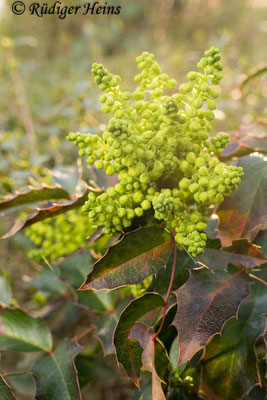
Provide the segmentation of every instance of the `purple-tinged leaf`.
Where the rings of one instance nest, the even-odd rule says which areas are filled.
[[[217,212],[220,222],[218,228],[219,233],[217,237],[221,240],[223,247],[231,246],[232,240],[241,239],[246,239],[252,241],[256,236],[260,229],[265,229],[267,226],[267,203],[266,199],[267,185],[267,162],[262,158],[249,156],[240,159],[237,165],[244,169],[244,175],[237,190],[222,203]]]
[[[261,384],[261,378],[258,370],[257,359],[255,352],[255,344],[258,338],[263,334],[265,326],[265,316],[267,309],[267,291],[265,287],[259,283],[251,287],[251,293],[247,299],[241,304],[238,313],[238,318],[230,318],[225,324],[221,333],[214,336],[207,346],[201,360],[202,369],[200,390],[210,400],[239,400],[255,386]]]
[[[259,247],[255,245],[250,243],[246,240],[234,240],[231,247],[228,247],[221,250],[206,248],[203,255],[197,257],[197,261],[203,264],[213,270],[221,269],[222,270],[227,270],[228,264],[232,264],[237,266],[241,266],[249,268],[254,268],[261,265],[265,264],[267,260],[259,249]]]
[[[234,275],[232,275],[224,271],[214,271],[213,273],[205,268],[195,271],[191,271],[189,280],[180,288],[175,293],[177,298],[178,306],[176,315],[173,324],[178,331],[179,360],[179,364],[182,364],[188,360],[200,349],[205,346],[210,337],[221,331],[224,324],[229,318],[236,315],[239,306],[243,299],[248,295],[250,280],[247,276],[240,271]]]

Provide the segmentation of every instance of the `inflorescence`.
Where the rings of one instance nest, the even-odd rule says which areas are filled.
[[[104,234],[111,234],[129,227],[135,217],[141,217],[147,210],[154,209],[154,218],[165,221],[167,229],[175,229],[176,233],[175,239],[179,245],[188,247],[188,251],[194,256],[203,253],[207,238],[205,231],[207,224],[209,207],[220,203],[236,189],[243,174],[242,168],[234,166],[226,166],[217,158],[228,144],[229,138],[227,134],[220,134],[209,139],[211,128],[210,122],[215,118],[216,101],[220,93],[213,86],[218,85],[222,77],[222,66],[218,49],[211,47],[197,65],[200,72],[191,71],[187,75],[188,82],[180,84],[178,92],[170,96],[162,94],[165,88],[175,89],[177,82],[162,71],[153,54],[146,52],[137,57],[137,65],[140,72],[134,79],[139,85],[133,93],[120,90],[120,76],[111,74],[100,64],[92,64],[92,73],[94,81],[104,93],[100,98],[103,113],[112,114],[105,130],[100,136],[93,134],[70,133],[67,138],[79,147],[80,156],[88,156],[87,162],[99,169],[104,169],[107,175],[117,174],[119,183],[100,194],[90,193],[81,211],[88,213],[90,224],[105,226],[103,230]]]

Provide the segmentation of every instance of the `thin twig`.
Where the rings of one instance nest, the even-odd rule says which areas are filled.
[[[3,376],[3,377],[19,375],[24,375],[29,373],[29,369],[25,370],[16,372],[7,372],[2,374]]]
[[[97,328],[96,327],[95,325],[94,325],[92,325],[84,331],[78,335],[77,335],[72,339],[76,341],[77,341],[77,342],[83,338],[88,334]]]
[[[167,292],[164,302],[163,306],[162,307],[163,311],[163,315],[162,319],[161,324],[158,330],[153,337],[152,339],[155,343],[156,340],[163,328],[167,313],[167,307],[168,301],[171,291],[175,274],[176,265],[177,253],[177,244],[174,238],[173,238],[174,248],[174,252],[172,269],[171,276]],[[173,237],[174,237],[175,233],[175,230],[173,233]]]
[[[251,274],[248,274],[249,276],[262,284],[266,286],[267,286],[267,282],[266,282],[260,278]]]

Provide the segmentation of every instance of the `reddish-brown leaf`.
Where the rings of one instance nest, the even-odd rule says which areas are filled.
[[[225,322],[231,317],[236,315],[239,306],[242,301],[248,294],[250,281],[248,277],[240,272],[234,275],[232,275],[224,271],[216,271],[212,272],[205,268],[195,271],[191,271],[189,280],[180,288],[175,293],[177,298],[178,306],[176,315],[173,324],[178,329],[178,345],[180,350],[179,355],[179,364],[182,364],[188,360],[200,349],[205,346],[210,337],[220,332]]]
[[[241,157],[257,151],[261,153],[267,153],[267,139],[266,135],[262,133],[262,128],[258,125],[254,124],[254,125],[241,126],[237,131],[230,132],[230,142],[225,149],[220,157],[222,160],[229,159],[235,157]]]
[[[130,333],[130,337],[133,339],[138,340],[140,344],[143,349],[142,358],[142,368],[152,373],[152,400],[166,400],[162,387],[162,382],[163,384],[165,379],[164,375],[169,373],[168,366],[169,360],[165,349],[161,342],[154,343],[153,338],[154,333],[152,329],[140,323],[136,323],[133,327]],[[161,371],[156,371],[156,364],[159,365],[160,363]],[[163,376],[159,377],[158,372]],[[157,363],[157,358],[159,359]]]
[[[29,187],[17,191],[0,202],[0,208],[1,214],[14,211],[18,208],[25,206],[25,207],[33,203],[37,203],[47,201],[52,201],[58,199],[68,199],[70,194],[60,187],[52,187],[44,186],[39,188]]]
[[[84,290],[93,289],[97,290],[106,289],[112,289],[123,286],[133,284],[137,284],[141,282],[150,275],[155,274],[166,264],[171,253],[172,239],[169,233],[159,226],[142,227],[136,231],[125,234],[119,242],[109,248],[106,254],[98,261],[94,265],[86,280],[79,290]]]
[[[67,212],[67,211],[81,207],[87,199],[88,193],[92,191],[97,192],[98,190],[91,187],[87,187],[84,193],[80,196],[76,196],[72,199],[64,202],[58,203],[53,203],[48,207],[39,208],[34,212],[29,215],[26,219],[17,221],[13,226],[2,238],[3,239],[9,238],[14,235],[21,230],[33,224],[58,215]]]
[[[256,236],[260,229],[264,229],[267,225],[267,203],[266,199],[267,185],[267,162],[262,158],[253,156],[249,156],[240,159],[238,163],[244,170],[244,175],[237,191],[233,193],[230,197],[226,198],[217,211],[220,221],[218,228],[219,233],[218,236],[221,240],[223,247],[231,246],[232,240],[244,238],[252,241]]]
[[[219,269],[223,270],[227,270],[228,264],[232,264],[238,266],[243,266],[249,268],[253,268],[266,263],[267,261],[262,252],[260,251],[258,246],[250,243],[245,239],[239,240],[234,240],[231,247],[227,247],[222,250],[206,248],[204,254],[197,257],[197,261],[201,262],[212,270],[216,270]]]

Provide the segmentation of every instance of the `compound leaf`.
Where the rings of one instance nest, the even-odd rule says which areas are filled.
[[[171,236],[162,227],[151,226],[138,229],[138,230],[128,233],[116,244],[108,249],[107,253],[98,261],[94,265],[92,270],[88,275],[86,280],[82,285],[80,290],[84,290],[93,289],[97,290],[106,289],[112,289],[127,285],[138,284],[150,275],[155,274],[166,264],[171,252],[172,243]]]
[[[74,357],[78,354],[81,349],[81,346],[73,340],[65,340],[52,352],[42,357],[36,362],[31,371],[36,383],[36,400],[57,400],[61,399],[68,400],[81,400],[81,396],[77,376],[77,372],[74,363]]]

